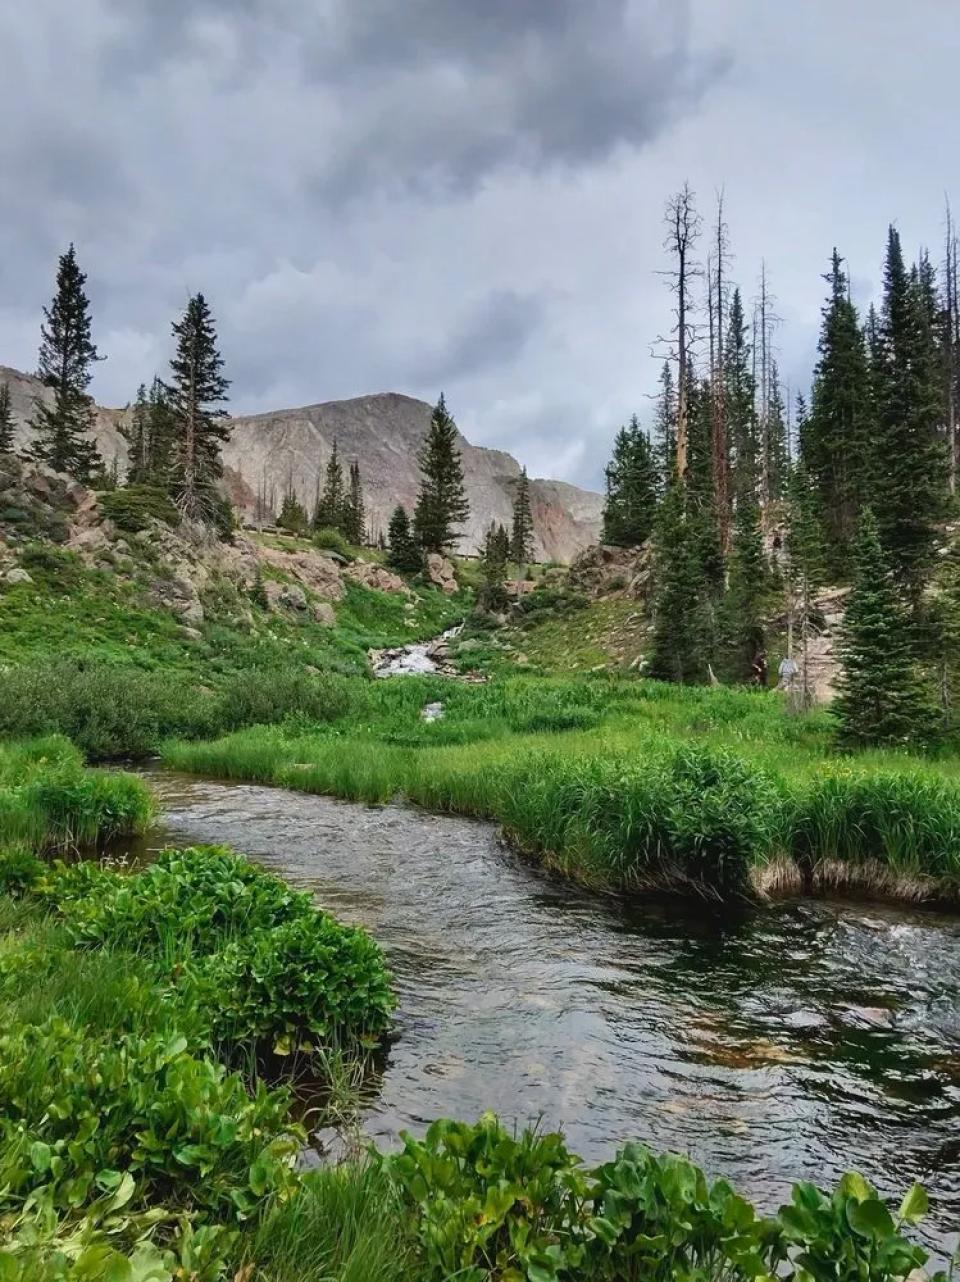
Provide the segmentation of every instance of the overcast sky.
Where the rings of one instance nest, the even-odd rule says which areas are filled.
[[[858,300],[877,289],[886,223],[896,221],[910,252],[927,243],[939,259],[945,188],[960,202],[955,83],[960,57],[960,13],[955,0],[548,0],[32,0],[0,11],[0,363],[35,368],[41,305],[50,299],[56,256],[74,239],[91,296],[101,363],[92,388],[100,402],[122,404],[169,359],[170,321],[192,291],[203,290],[214,308],[238,414],[394,389],[433,400],[442,388],[463,432],[474,442],[508,448],[537,473],[598,486],[613,431],[634,410],[649,417],[658,369],[650,343],[669,324],[662,244],[664,199],[687,178],[709,218],[717,188],[724,187],[737,280],[751,299],[764,258],[782,322],[777,339],[786,380],[805,388],[814,356],[825,265],[834,242],[849,261]]]

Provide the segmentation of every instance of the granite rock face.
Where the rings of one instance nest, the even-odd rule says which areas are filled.
[[[345,466],[355,458],[361,463],[369,528],[374,537],[386,532],[391,511],[400,502],[412,513],[419,483],[417,453],[430,422],[431,407],[425,402],[393,392],[232,419],[232,436],[224,448],[225,488],[245,519],[253,520],[261,494],[278,511],[283,496],[291,487],[309,510],[313,506],[316,490],[336,439]],[[599,538],[603,496],[560,481],[531,479],[530,490],[536,559],[568,562]],[[490,522],[511,524],[514,491],[521,467],[509,453],[472,445],[461,437],[460,445],[470,510],[457,550],[467,554],[479,552]],[[50,392],[34,377],[0,365],[0,381],[8,381],[20,445],[29,439],[28,423],[36,397],[49,398]],[[118,429],[127,411],[96,406],[96,439],[107,466],[117,460],[122,475],[127,449]]]

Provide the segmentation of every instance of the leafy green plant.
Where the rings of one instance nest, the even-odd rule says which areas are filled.
[[[415,1231],[427,1278],[441,1280],[456,1276],[464,1282],[482,1282],[489,1278],[550,1282],[559,1276],[583,1277],[579,1269],[585,1254],[585,1222],[592,1185],[576,1157],[569,1153],[559,1135],[525,1130],[514,1136],[506,1132],[491,1113],[474,1125],[443,1120],[432,1123],[422,1142],[405,1133],[403,1152],[381,1159],[387,1172],[397,1180],[416,1212]]]

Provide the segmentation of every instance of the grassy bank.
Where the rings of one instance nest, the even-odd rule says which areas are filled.
[[[960,778],[955,758],[933,761],[888,752],[838,759],[832,753],[827,715],[789,716],[776,695],[725,689],[685,689],[644,681],[513,678],[479,688],[410,679],[355,691],[349,710],[320,727],[251,728],[211,742],[166,744],[163,760],[178,769],[378,802],[400,796],[433,810],[479,816],[501,823],[517,844],[568,876],[613,889],[680,888],[718,895],[793,893],[803,889],[874,893],[895,898],[960,903]],[[428,725],[419,716],[424,703],[438,699],[445,703],[444,719]]]

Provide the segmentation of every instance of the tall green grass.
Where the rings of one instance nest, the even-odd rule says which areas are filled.
[[[382,683],[370,691],[360,714],[315,731],[257,727],[213,742],[165,744],[166,763],[196,773],[261,782],[375,803],[401,797],[435,811],[479,816],[501,823],[516,843],[571,877],[618,889],[685,886],[725,897],[772,887],[774,869],[789,863],[791,886],[831,881],[911,897],[960,898],[960,778],[952,761],[931,762],[891,753],[839,760],[831,757],[828,716],[790,717],[774,696],[734,690],[685,690],[652,682],[543,680],[526,678],[476,687],[413,681]],[[426,725],[418,715],[425,701],[443,698],[445,719]]]
[[[142,831],[153,816],[153,802],[143,782],[131,775],[86,769],[81,753],[63,737],[54,736],[20,743],[0,744],[0,846],[21,844],[43,849],[54,849],[105,842],[113,838]]]

